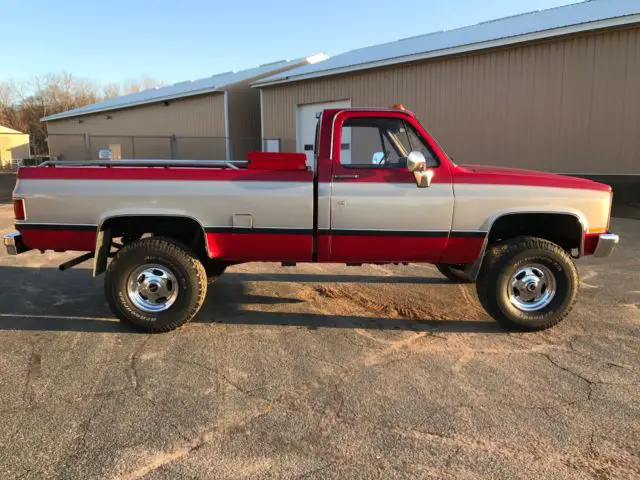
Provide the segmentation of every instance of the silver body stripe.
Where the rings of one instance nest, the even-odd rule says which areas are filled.
[[[454,200],[452,186],[448,184],[433,184],[428,188],[418,188],[412,183],[337,182],[333,182],[330,199],[322,199],[329,204],[330,214],[329,228],[351,230],[356,229],[414,231],[449,231],[451,227]],[[321,228],[328,228],[326,221],[321,224]]]
[[[251,215],[253,227],[260,228],[311,230],[313,226],[313,186],[311,182],[237,181],[93,180],[38,180],[22,179],[17,182],[15,195],[25,199],[26,222],[39,224],[100,225],[106,218],[128,215],[174,215],[194,218],[204,227],[231,227],[233,215]],[[605,191],[528,186],[480,184],[435,184],[421,189],[410,183],[328,182],[319,184],[318,229],[399,231],[408,232],[453,231],[462,234],[488,231],[495,219],[505,214],[519,212],[569,213],[578,217],[586,228],[607,228],[611,196]]]
[[[455,204],[453,223],[453,231],[488,231],[495,220],[503,215],[511,213],[571,213],[581,220],[585,228],[606,228],[609,216],[610,198],[609,192],[568,188],[483,184],[454,184]]]
[[[17,182],[15,193],[18,197],[25,199],[27,223],[101,224],[106,218],[129,215],[173,215],[194,218],[202,225],[232,226],[232,216],[236,214],[252,216],[254,227],[273,227],[307,229],[313,229],[313,186],[311,182],[231,181],[171,181],[149,180],[34,180],[24,179]]]

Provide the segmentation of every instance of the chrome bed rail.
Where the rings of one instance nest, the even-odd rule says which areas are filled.
[[[166,168],[173,167],[196,168],[226,168],[238,170],[242,167],[246,167],[249,162],[245,160],[110,160],[99,160],[93,161],[89,160],[81,161],[55,161],[51,160],[42,163],[37,167],[74,167],[78,166],[89,167],[162,167]]]

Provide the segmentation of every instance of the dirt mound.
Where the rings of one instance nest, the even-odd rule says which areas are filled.
[[[423,306],[400,305],[396,302],[386,303],[382,303],[368,296],[346,288],[321,286],[314,289],[318,295],[328,298],[348,301],[362,308],[379,313],[392,318],[399,318],[411,320],[445,320],[449,318],[441,312],[438,312],[433,309]]]

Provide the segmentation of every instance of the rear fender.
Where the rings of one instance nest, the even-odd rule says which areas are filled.
[[[94,264],[94,277],[99,275],[105,271],[108,257],[111,249],[111,243],[112,237],[110,229],[105,227],[109,221],[133,217],[166,218],[187,219],[196,223],[199,227],[202,233],[206,255],[210,257],[208,241],[204,224],[198,219],[179,210],[168,210],[157,211],[148,209],[136,210],[125,209],[107,212],[101,216],[97,227],[96,254]]]

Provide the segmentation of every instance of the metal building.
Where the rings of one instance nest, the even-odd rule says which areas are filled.
[[[0,170],[4,169],[8,169],[18,161],[22,159],[30,157],[30,139],[29,135],[7,127],[0,126]]]
[[[413,111],[449,154],[458,162],[500,165],[590,176],[618,185],[628,184],[640,191],[640,0],[592,0],[587,2],[509,17],[449,31],[438,32],[347,52],[321,62],[274,75],[255,83],[261,91],[263,138],[281,138],[282,149],[307,153],[311,158],[316,113],[322,109],[336,106],[385,107],[398,103]]]
[[[326,55],[320,54],[296,60],[275,62],[243,71],[222,73],[205,79],[184,82],[110,99],[43,118],[47,124],[50,155],[65,160],[78,160],[103,158],[118,159],[224,159],[233,157],[242,158],[251,150],[261,150],[259,92],[251,88],[251,83],[264,77],[325,59]]]

